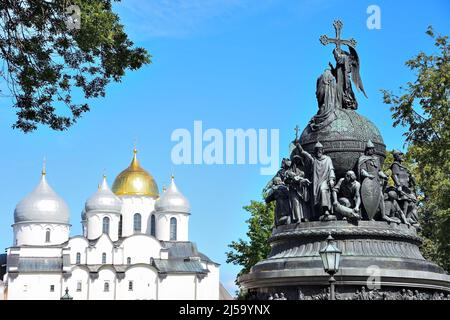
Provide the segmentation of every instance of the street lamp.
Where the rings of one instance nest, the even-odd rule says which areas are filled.
[[[72,298],[69,294],[69,291],[67,287],[66,286],[65,293],[60,299],[61,300],[73,300],[73,296]]]
[[[339,248],[334,245],[334,240],[330,232],[327,239],[327,243],[325,247],[319,251],[322,261],[325,272],[330,275],[329,281],[330,285],[330,299],[335,301],[335,282],[334,275],[338,272],[339,268],[340,258],[342,252]]]

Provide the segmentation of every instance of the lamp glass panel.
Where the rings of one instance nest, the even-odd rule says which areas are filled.
[[[340,263],[340,259],[341,253],[339,252],[338,251],[335,255],[335,270],[337,271],[339,268]]]
[[[335,271],[335,252],[328,252],[327,254],[328,266],[328,270],[331,271]]]
[[[326,251],[322,251],[321,253],[320,251],[320,255],[322,260],[323,266],[326,272],[328,269],[328,262],[327,255]]]

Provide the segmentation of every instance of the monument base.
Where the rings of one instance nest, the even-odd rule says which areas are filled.
[[[342,253],[339,271],[335,276],[337,299],[445,299],[450,292],[450,276],[440,267],[424,258],[419,251],[420,240],[414,227],[381,221],[360,221],[354,224],[346,221],[330,221],[328,222],[305,222],[277,227],[269,240],[272,248],[268,258],[256,264],[249,273],[238,278],[240,285],[249,293],[249,297],[265,300],[274,295],[283,293],[287,299],[328,299],[329,276],[324,271],[319,252],[326,244],[326,238],[330,232]]]

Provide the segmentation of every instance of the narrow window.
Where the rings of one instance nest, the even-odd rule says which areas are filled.
[[[106,264],[106,253],[102,253],[102,264]]]
[[[131,263],[131,259],[129,256],[127,259],[127,264],[130,265]]]
[[[107,281],[105,281],[104,286],[104,292],[109,292],[109,282]]]
[[[109,235],[110,219],[108,217],[104,217],[103,220],[103,233],[107,234]]]
[[[46,231],[45,242],[48,243],[50,242],[50,229],[46,229]]]
[[[80,264],[81,262],[81,253],[79,252],[77,252],[76,257],[76,264]]]
[[[141,215],[139,213],[135,213],[137,214],[134,214],[134,232],[141,232]]]
[[[172,217],[170,220],[170,240],[172,241],[176,241],[177,239],[177,222],[176,218]]]
[[[50,285],[50,292],[54,292],[54,288],[55,289],[54,285]]]
[[[76,291],[79,292],[83,291],[82,290],[82,282],[80,281],[77,282],[77,287]]]
[[[128,289],[129,291],[133,291],[133,281],[129,281],[128,284]]]
[[[118,230],[118,235],[120,239],[122,236],[122,215],[120,215]]]
[[[151,218],[150,235],[155,237],[156,235],[156,219],[154,213],[153,215],[152,213]]]

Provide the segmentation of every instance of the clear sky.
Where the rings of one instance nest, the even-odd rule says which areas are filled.
[[[323,47],[319,42],[320,34],[334,35],[332,21],[338,17],[344,22],[343,37],[357,39],[361,65],[361,75],[369,100],[358,94],[359,112],[373,121],[381,131],[388,149],[403,148],[402,128],[393,128],[389,108],[382,103],[380,89],[395,89],[413,77],[403,63],[421,50],[428,52],[434,51],[433,43],[424,31],[431,23],[439,33],[450,34],[450,2],[443,0],[416,1],[246,0],[127,0],[114,6],[135,43],[148,49],[153,57],[153,64],[135,72],[129,72],[120,84],[111,84],[105,98],[91,101],[92,110],[67,132],[54,132],[44,128],[27,135],[11,128],[15,116],[8,99],[0,98],[0,141],[2,153],[0,164],[2,171],[0,201],[0,249],[12,245],[12,229],[14,206],[38,184],[43,156],[47,158],[48,182],[69,204],[71,211],[72,235],[81,234],[80,213],[86,200],[96,189],[104,169],[111,185],[116,175],[128,165],[132,157],[133,142],[136,138],[141,163],[155,178],[160,188],[168,184],[173,171],[178,186],[191,202],[190,239],[197,243],[199,249],[221,265],[221,280],[233,294],[235,288],[233,282],[240,267],[225,264],[227,244],[245,235],[247,214],[241,209],[252,199],[260,199],[261,191],[269,177],[260,175],[260,165],[174,165],[171,160],[171,133],[178,128],[185,128],[192,132],[194,120],[202,120],[204,129],[280,129],[280,158],[287,155],[288,143],[292,140],[296,123],[302,128],[316,112],[315,89],[316,79],[332,59],[332,46]],[[381,10],[381,30],[369,30],[366,25],[368,5],[377,4]]]

